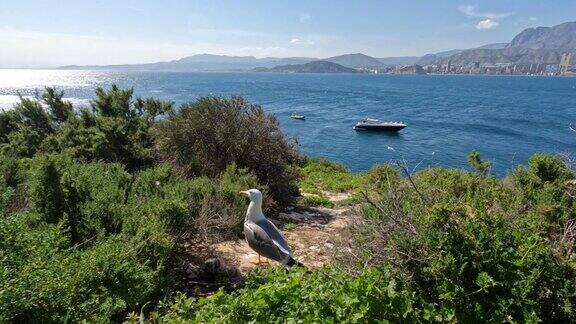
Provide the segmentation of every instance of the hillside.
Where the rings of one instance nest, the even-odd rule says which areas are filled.
[[[477,62],[484,64],[509,63],[524,64],[540,63],[549,64],[558,64],[563,53],[570,51],[576,51],[576,22],[569,22],[551,27],[541,27],[525,29],[513,38],[509,44],[502,43],[489,46],[484,46],[479,48],[460,51],[444,57],[428,57],[426,61],[421,60],[420,64],[441,64],[450,60],[453,65],[465,65]]]
[[[277,58],[273,57],[257,58],[253,56],[235,56],[204,54],[200,54],[186,57],[171,61],[151,63],[139,64],[105,65],[89,65],[83,66],[73,65],[60,67],[60,69],[71,70],[85,69],[96,70],[133,71],[156,71],[179,72],[202,72],[235,71],[250,71],[256,69],[260,71],[280,66],[295,65],[300,65],[315,61],[330,62],[349,68],[358,67],[372,67],[385,65],[379,59],[363,54],[358,53],[356,54],[347,54],[324,59],[305,57],[295,57]],[[412,62],[414,59],[403,60],[403,58],[395,58],[396,61],[400,60]],[[319,64],[315,67],[322,69]],[[349,69],[346,73],[353,73]]]
[[[346,67],[336,63],[325,61],[312,61],[312,62],[301,64],[284,65],[278,66],[268,69],[262,69],[262,68],[255,70],[258,72],[270,72],[293,73],[358,73],[358,71],[354,69]]]
[[[253,56],[235,56],[204,54],[199,54],[171,61],[141,64],[106,65],[100,66],[93,65],[83,66],[64,66],[59,68],[69,70],[82,69],[105,70],[136,71],[157,71],[180,72],[239,71],[246,71],[251,70],[257,67],[273,67],[278,65],[295,64],[301,64],[316,60],[315,58],[297,57],[277,58],[271,57],[261,58],[257,58]]]
[[[540,27],[527,29],[515,36],[507,47],[512,48],[547,49],[552,50],[564,50],[562,49],[572,50],[576,50],[576,22],[568,22],[551,27]]]
[[[389,57],[377,58],[378,61],[383,65],[388,66],[407,65],[411,65],[416,63],[422,58],[418,56],[402,56],[400,57]]]
[[[424,65],[433,64],[455,54],[461,53],[464,50],[454,49],[456,50],[452,50],[440,52],[432,54],[427,54],[422,57],[418,60],[417,64]]]
[[[536,63],[555,64],[559,63],[562,52],[557,50],[535,49],[514,47],[507,47],[507,48],[496,50],[485,49],[477,50],[468,50],[448,57],[453,65],[463,65],[470,64],[477,62],[488,64],[506,63],[527,64]],[[445,62],[448,58],[444,58]]]
[[[427,54],[421,57],[418,61],[418,65],[423,65],[434,64],[444,59],[452,56],[457,55],[468,50],[458,49],[453,50],[445,51],[432,54]],[[492,44],[488,44],[472,49],[468,49],[471,50],[484,50],[501,49],[506,47],[509,43],[494,43]]]
[[[576,173],[562,158],[536,153],[526,165],[515,168],[502,180],[491,174],[491,164],[474,151],[468,156],[469,170],[434,167],[411,172],[401,161],[377,165],[363,173],[352,173],[334,162],[304,157],[293,140],[284,135],[275,116],[240,97],[203,97],[176,107],[173,102],[135,97],[132,89],[124,90],[113,85],[108,89],[97,88],[91,110],[80,109],[63,99],[65,94],[50,87],[34,98],[21,98],[12,110],[0,111],[0,214],[0,323],[251,323],[322,322],[461,323],[572,323],[576,321],[576,194]],[[285,235],[294,257],[305,265],[286,269],[278,263],[256,264],[258,259],[244,241],[243,226],[249,201],[237,193],[248,188],[260,188],[264,194],[263,212]],[[338,66],[330,62],[316,61],[307,65]]]
[[[379,60],[373,57],[360,53],[356,53],[354,54],[347,54],[323,59],[323,61],[326,61],[342,65],[342,66],[351,68],[360,67],[374,67],[383,65]]]
[[[508,46],[510,44],[508,43],[492,43],[494,44],[489,44],[478,47],[475,49],[502,49]]]

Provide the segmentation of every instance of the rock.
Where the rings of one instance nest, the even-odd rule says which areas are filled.
[[[224,268],[220,260],[216,258],[212,258],[207,260],[203,263],[201,271],[202,275],[205,279],[215,279],[220,273],[224,272]]]
[[[288,214],[286,213],[281,213],[280,212],[279,217],[283,219],[288,220],[299,222],[307,219],[307,216],[304,214],[299,213],[295,212],[292,212]]]
[[[199,269],[199,267],[198,266],[191,263],[190,263],[186,266],[185,271],[189,279],[194,279],[198,277]]]

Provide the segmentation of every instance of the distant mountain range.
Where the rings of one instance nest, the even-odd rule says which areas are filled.
[[[463,52],[467,50],[457,49],[441,52],[433,54],[427,54],[421,57],[414,62],[414,64],[424,65],[435,64],[440,62],[445,59],[457,54],[458,54]],[[495,43],[493,44],[489,44],[475,48],[473,49],[501,49],[506,47],[509,43]]]
[[[544,27],[530,28],[523,31],[513,38],[511,42],[502,47],[484,47],[466,50],[438,60],[434,63],[442,63],[450,60],[451,64],[456,65],[463,65],[476,62],[486,64],[508,63],[529,64],[558,64],[563,53],[576,51],[576,22],[569,22],[551,27]]]
[[[443,64],[449,61],[454,65],[464,65],[477,62],[484,64],[509,63],[544,63],[555,64],[559,63],[561,54],[565,52],[576,51],[576,22],[568,22],[552,27],[540,27],[526,29],[513,38],[510,43],[494,43],[471,49],[459,49],[430,54],[419,57],[415,56],[376,58],[360,53],[342,55],[321,59],[317,58],[303,57],[273,58],[275,57],[258,58],[251,56],[232,56],[205,54],[194,55],[171,61],[143,64],[108,65],[104,66],[64,66],[59,69],[85,69],[104,70],[137,71],[170,71],[187,72],[210,71],[250,71],[255,70],[283,71],[290,72],[306,70],[324,70],[329,71],[342,69],[325,63],[328,62],[337,64],[344,68],[374,67]]]
[[[200,54],[182,58],[177,60],[162,62],[142,64],[106,65],[93,65],[83,66],[73,65],[60,67],[60,69],[75,70],[80,69],[126,71],[156,71],[179,72],[242,71],[248,71],[258,67],[265,67],[269,68],[280,65],[297,64],[303,64],[318,59],[314,58],[299,57],[277,58],[270,57],[262,58],[257,58],[253,56],[233,56],[204,54]]]

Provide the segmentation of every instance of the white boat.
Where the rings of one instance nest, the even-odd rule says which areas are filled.
[[[353,128],[354,130],[373,131],[398,131],[408,126],[404,122],[395,122],[394,121],[384,122],[377,119],[367,118],[356,124]]]
[[[293,114],[289,117],[293,119],[304,120],[305,118],[305,116],[303,115]]]

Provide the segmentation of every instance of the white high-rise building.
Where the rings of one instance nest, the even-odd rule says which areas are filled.
[[[561,57],[559,68],[559,74],[563,75],[569,72],[571,72],[575,64],[575,57],[574,53],[563,53]]]

